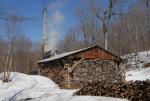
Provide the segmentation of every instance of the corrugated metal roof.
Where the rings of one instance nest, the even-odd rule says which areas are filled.
[[[91,46],[93,47],[89,47],[77,50],[63,53],[56,55],[46,59],[44,59],[40,61],[37,62],[46,62],[58,59],[68,56],[72,55],[72,54],[85,50],[95,47],[96,46]]]
[[[47,62],[59,59],[69,56],[73,54],[87,50],[92,48],[97,47],[101,49],[102,49],[112,55],[120,59],[121,58],[117,56],[108,51],[104,50],[104,49],[99,47],[100,46],[94,45],[96,46],[93,46],[81,49],[73,51],[63,53],[53,56],[49,58],[48,58],[38,61],[38,63]]]

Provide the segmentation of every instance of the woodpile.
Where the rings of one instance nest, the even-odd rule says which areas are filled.
[[[41,75],[45,76],[51,79],[56,83],[62,88],[67,88],[67,84],[70,80],[71,87],[68,88],[81,88],[82,84],[87,82],[100,81],[105,81],[105,83],[109,83],[108,84],[113,82],[120,81],[120,82],[122,81],[122,77],[121,74],[124,73],[124,72],[121,67],[120,67],[117,65],[112,61],[90,60],[84,60],[78,65],[76,65],[78,66],[72,69],[74,70],[70,72],[72,73],[68,73],[68,69],[66,68],[59,67],[59,64],[58,66],[54,64],[50,65],[44,65],[44,66],[40,68]],[[70,75],[69,81],[68,79],[68,75]],[[71,64],[70,67],[68,68],[71,68]]]
[[[117,65],[112,62],[114,61],[108,61],[104,60],[106,61],[96,60],[87,60],[83,62],[77,67],[76,68],[73,73],[73,80],[83,83],[87,82],[100,81],[105,81],[105,83],[110,83],[118,81],[122,81],[122,75],[120,74],[124,73],[122,74],[126,73]]]
[[[100,96],[106,96],[120,98],[124,98],[128,99],[132,101],[150,101],[150,81],[146,80],[148,81],[138,81],[125,83],[119,82],[114,83],[110,84],[105,84],[105,82],[96,81],[91,83],[88,83],[84,84],[84,86],[78,91],[73,95],[83,95]]]
[[[42,70],[41,68],[41,73],[42,75],[47,77],[54,81],[57,85],[58,84],[59,87],[62,88],[68,88],[67,84],[68,86],[67,77],[67,70],[64,68],[43,68]],[[74,88],[74,89],[82,87],[81,86],[81,84],[77,83],[72,81],[71,83],[71,87],[68,89]]]
[[[63,82],[65,81],[65,76],[66,72],[64,68],[43,68],[39,71],[41,71],[41,75],[45,76],[51,79],[52,80],[61,87]]]
[[[146,63],[145,62],[144,67],[150,67],[150,63]]]

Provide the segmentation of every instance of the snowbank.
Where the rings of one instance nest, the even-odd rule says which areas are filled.
[[[28,75],[20,73],[11,73],[11,82],[5,83],[0,82],[0,101],[16,101],[21,100],[21,101],[25,100],[34,101],[85,101],[83,100],[88,101],[126,101],[128,100],[118,99],[119,98],[104,97],[96,96],[98,97],[90,96],[72,96],[73,93],[77,91],[78,90],[73,90],[59,89],[59,88],[54,82],[47,78],[42,76],[30,75]],[[3,74],[0,74],[0,79],[2,75]]]
[[[8,99],[17,100],[27,97],[29,97],[33,98],[38,97],[49,92],[53,89],[58,89],[58,87],[54,82],[47,78],[42,76],[36,76],[28,75],[20,73],[11,73],[10,79],[11,77],[11,82],[5,83],[1,83],[0,86],[0,101],[5,100],[10,100]],[[1,73],[0,77],[0,79],[2,75]]]

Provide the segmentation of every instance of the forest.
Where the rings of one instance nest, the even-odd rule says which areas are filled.
[[[64,38],[57,43],[57,47],[58,53],[60,53],[74,50],[93,45],[98,45],[103,48],[119,56],[122,56],[126,54],[135,53],[142,51],[146,51],[150,50],[150,44],[149,46],[150,40],[150,0],[108,0],[108,2],[105,6],[100,0],[81,0],[79,4],[75,8],[73,13],[76,15],[77,23],[71,26]],[[0,33],[0,72],[5,71],[15,71],[19,72],[28,73],[31,71],[38,69],[37,61],[42,59],[42,42],[36,42],[27,37],[21,29],[27,29],[21,26],[25,23],[30,22],[34,19],[19,15],[16,13],[5,14],[7,13],[4,8],[0,9],[1,15],[0,20],[3,22],[0,26],[4,33]],[[33,21],[36,22],[36,20]]]

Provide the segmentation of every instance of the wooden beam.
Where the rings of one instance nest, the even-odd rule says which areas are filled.
[[[84,59],[85,58],[81,58],[79,61],[74,64],[73,65],[70,70],[70,73],[72,73],[75,69]]]

